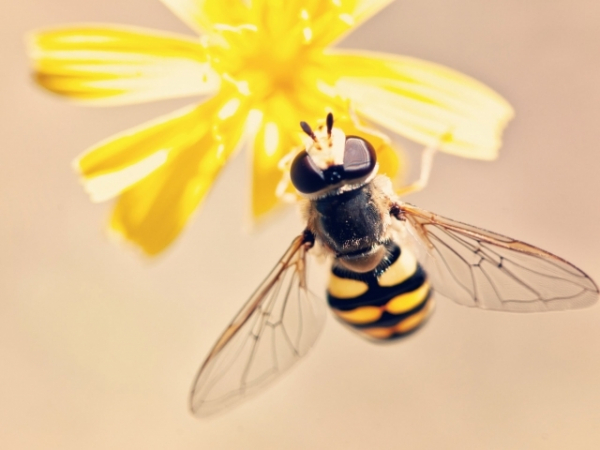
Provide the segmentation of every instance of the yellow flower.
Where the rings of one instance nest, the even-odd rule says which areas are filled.
[[[262,216],[281,202],[275,191],[282,175],[278,162],[301,143],[298,121],[319,122],[330,110],[347,134],[360,133],[375,142],[383,171],[393,177],[399,166],[398,157],[385,139],[361,130],[351,111],[359,120],[373,122],[425,145],[445,137],[440,150],[468,158],[492,159],[496,156],[503,127],[513,114],[510,105],[489,88],[448,68],[408,57],[333,49],[330,45],[392,0],[161,0],[200,35],[196,38],[126,27],[80,26],[38,32],[32,38],[31,51],[37,83],[53,92],[94,105],[114,105],[186,96],[211,96],[207,100],[119,134],[91,148],[75,162],[93,201],[118,197],[110,223],[111,227],[150,254],[157,254],[166,248],[179,234],[209,190],[223,165],[236,151],[245,136],[252,154],[252,210],[254,217]]]

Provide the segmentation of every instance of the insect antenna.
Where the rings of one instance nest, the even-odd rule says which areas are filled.
[[[310,126],[307,122],[301,121],[300,124],[301,127],[304,132],[309,136],[310,136],[313,141],[317,142],[317,138]]]

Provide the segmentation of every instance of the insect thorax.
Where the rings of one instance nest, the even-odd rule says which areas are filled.
[[[314,210],[316,214],[314,226],[316,234],[335,252],[340,255],[352,253],[366,249],[380,242],[383,235],[384,229],[381,214],[373,200],[371,184],[367,184],[359,188],[339,194],[331,195],[312,201]]]

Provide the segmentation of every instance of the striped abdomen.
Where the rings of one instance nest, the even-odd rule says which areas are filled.
[[[334,313],[339,319],[367,337],[382,340],[399,338],[415,330],[426,320],[433,308],[432,291],[425,273],[412,253],[402,250],[394,243],[390,243],[388,247],[389,255],[374,271],[366,273],[356,273],[334,264],[332,268],[328,289],[328,302]]]

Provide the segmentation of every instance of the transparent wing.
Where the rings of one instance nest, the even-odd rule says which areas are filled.
[[[307,352],[314,343],[323,327],[325,316],[325,304],[310,293],[306,285],[305,256],[313,241],[305,234],[296,238],[277,265],[241,309],[216,343],[197,374],[190,395],[190,407],[195,416],[208,416],[229,407],[254,394],[272,382]]]
[[[520,312],[530,312],[584,308],[594,304],[598,298],[598,287],[584,272],[561,258],[531,245],[491,232],[446,218],[408,204],[399,203],[397,217],[408,225],[410,234],[416,238],[418,258],[431,278],[435,289],[445,296],[462,305],[487,309]]]

